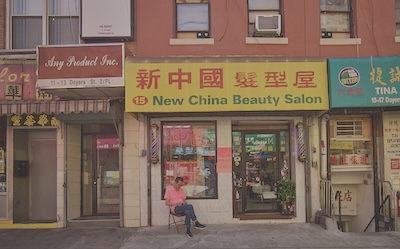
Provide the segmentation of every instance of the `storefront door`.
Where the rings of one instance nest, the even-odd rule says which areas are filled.
[[[57,159],[56,155],[57,147],[55,129],[32,130],[24,129],[15,129],[13,133],[14,166],[13,179],[13,220],[15,223],[48,222],[55,222],[57,218]]]
[[[98,214],[119,214],[119,149],[119,142],[117,138],[98,138],[96,143],[97,157],[97,179],[94,180],[94,184],[97,186],[96,191],[96,208]]]
[[[276,183],[282,176],[288,174],[287,168],[288,162],[288,146],[284,146],[287,141],[285,141],[288,136],[286,131],[233,131],[233,151],[234,195],[236,201],[234,204],[235,213],[258,213],[277,212],[278,210],[276,191]]]
[[[83,170],[83,187],[82,185],[83,193],[83,216],[108,215],[118,215],[120,207],[120,192],[119,188],[120,184],[119,169],[119,140],[115,137],[99,137],[95,135],[84,135],[83,137],[84,149],[82,158]]]

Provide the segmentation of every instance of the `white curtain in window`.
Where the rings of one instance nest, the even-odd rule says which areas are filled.
[[[38,16],[42,16],[43,11],[44,1],[42,0],[13,0],[12,4],[13,8],[13,15],[21,15]]]
[[[177,31],[209,31],[208,4],[177,4]]]
[[[37,45],[42,45],[42,17],[44,4],[44,0],[12,0],[12,49],[35,49]]]
[[[50,0],[49,5],[49,15],[52,16],[58,15],[59,16],[79,16],[79,0]]]
[[[37,45],[42,45],[42,17],[14,17],[12,25],[13,26],[12,33],[13,31],[12,44],[12,49],[35,49]]]
[[[79,17],[50,17],[49,30],[49,45],[74,44],[79,44]]]
[[[49,45],[71,44],[75,44],[79,43],[79,0],[49,0]]]

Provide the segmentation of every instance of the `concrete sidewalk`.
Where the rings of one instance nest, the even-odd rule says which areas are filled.
[[[328,231],[315,224],[305,223],[299,224],[248,224],[208,225],[205,230],[193,230],[194,238],[186,237],[183,226],[179,235],[174,227],[168,230],[166,226],[149,227],[136,229],[130,228],[82,228],[60,229],[4,230],[0,230],[0,249],[84,249],[88,248],[105,249],[131,249],[186,248],[361,248],[365,249],[374,248],[400,248],[400,232],[364,233],[344,233],[337,231]]]

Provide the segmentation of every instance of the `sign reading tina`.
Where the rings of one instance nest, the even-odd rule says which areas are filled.
[[[41,127],[47,126],[51,126],[56,127],[60,124],[59,120],[53,115],[41,114],[39,115],[13,115],[10,120],[10,126],[17,127],[34,127],[43,126]]]

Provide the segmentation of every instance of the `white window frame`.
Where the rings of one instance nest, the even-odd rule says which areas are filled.
[[[320,8],[321,34],[321,38],[328,39],[332,39],[338,38],[343,39],[353,38],[354,34],[353,35],[352,25],[353,23],[352,18],[352,0],[336,0],[332,0],[332,2],[339,1],[338,4],[339,4],[343,1],[347,1],[348,6],[348,10],[346,10],[340,9],[340,7],[336,9],[332,8],[332,9],[323,8],[323,4],[325,3],[320,3]],[[336,30],[326,29],[326,27],[323,27],[323,15],[327,15],[326,14],[347,15],[348,19],[347,27],[348,25],[348,30],[338,31]],[[323,33],[329,34],[330,38],[325,38],[323,37]],[[332,3],[332,6],[334,6],[334,3]],[[325,1],[328,2],[327,0]]]
[[[395,40],[396,42],[400,42],[400,0],[395,0],[395,18],[396,22],[395,20],[396,30],[396,36]]]
[[[259,4],[261,4],[265,1],[259,0],[247,0],[248,8],[247,6],[248,16],[248,37],[263,37],[265,36],[261,33],[257,33],[255,29],[256,19],[255,21],[256,16],[261,15],[271,16],[270,15],[276,16],[280,16],[280,25],[282,28],[281,11],[281,5],[280,0],[275,0],[275,3],[271,5],[277,4],[277,6],[270,6],[270,8],[259,7],[255,7]],[[266,34],[268,38],[268,36],[275,36],[272,34]],[[249,2],[253,2],[253,6],[255,6],[251,8],[251,3]]]
[[[184,1],[180,0],[175,0],[175,11],[176,9],[175,18],[176,22],[175,29],[175,35],[177,39],[184,37],[184,39],[187,38],[196,39],[201,38],[199,39],[209,38],[211,37],[210,30],[211,25],[210,14],[210,0],[188,0]],[[200,4],[209,6],[208,7],[207,19],[208,21],[208,26],[207,30],[201,29],[203,30],[179,30],[178,25],[178,11],[179,5],[200,5]]]
[[[6,45],[7,49],[14,50],[21,50],[34,51],[37,49],[35,48],[13,49],[13,16],[29,16],[27,15],[13,15],[13,0],[7,0],[6,5],[6,9],[9,11],[6,11],[6,24],[8,28],[6,30]],[[50,27],[49,18],[52,16],[60,17],[63,15],[49,15],[49,0],[41,0],[43,3],[42,15],[40,16],[42,19],[42,31],[41,44],[37,45],[48,45],[50,40]],[[80,25],[78,25],[78,30],[77,35],[78,39],[78,43],[81,43],[80,34]],[[80,9],[77,17],[79,18],[78,23],[80,22]],[[79,2],[78,4],[78,8],[80,8]],[[72,16],[75,17],[77,16]]]
[[[247,36],[245,39],[245,43],[249,45],[270,44],[278,44],[283,45],[288,44],[288,38],[284,37],[282,21],[283,20],[281,0],[275,0],[278,5],[276,8],[272,7],[268,9],[260,8],[259,9],[249,6],[251,5],[250,1],[254,1],[254,5],[262,4],[264,0],[247,0],[247,12],[248,16],[247,25]],[[281,20],[280,22],[281,28],[280,36],[276,36],[269,34],[262,35],[262,33],[257,34],[251,29],[255,29],[255,15],[279,15]]]
[[[214,40],[211,36],[211,28],[210,9],[211,7],[210,2],[211,0],[174,0],[175,8],[175,31],[174,38],[169,39],[169,45],[173,46],[190,45],[214,45]],[[198,3],[208,3],[208,31],[203,31],[199,33],[188,31],[179,32],[177,29],[177,19],[178,15],[177,10],[177,4],[195,4]]]

